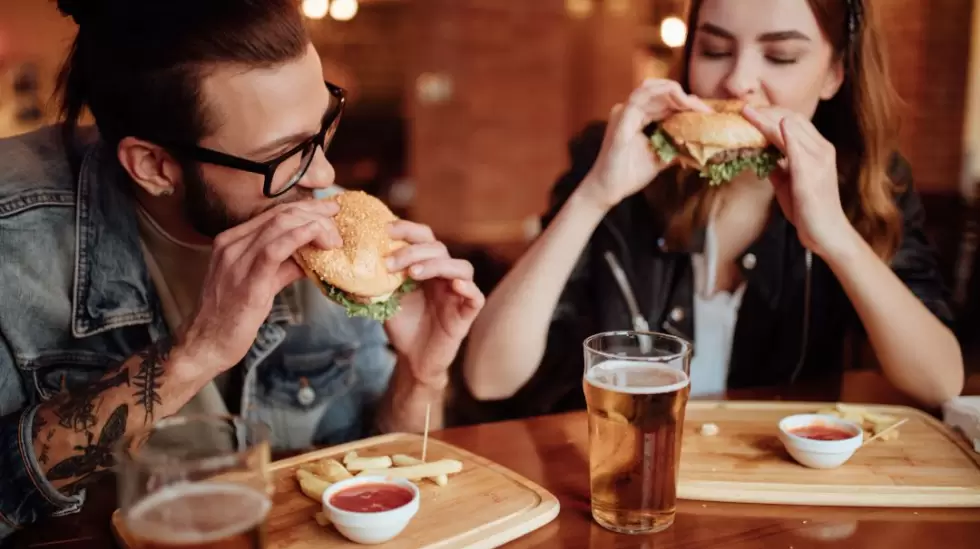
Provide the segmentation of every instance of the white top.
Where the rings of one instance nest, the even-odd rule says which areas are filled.
[[[692,263],[695,279],[695,290],[693,302],[694,326],[694,354],[691,364],[691,395],[716,395],[724,392],[727,384],[729,362],[738,312],[746,286],[745,281],[733,292],[722,291],[714,292],[717,273],[717,245],[712,215],[706,228],[703,254],[692,254]]]

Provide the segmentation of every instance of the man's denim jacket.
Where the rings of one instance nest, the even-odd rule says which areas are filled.
[[[140,249],[134,205],[125,190],[127,183],[111,151],[97,141],[79,146],[80,168],[75,177],[56,126],[0,141],[0,538],[42,517],[70,513],[82,506],[84,492],[66,496],[51,486],[40,471],[30,436],[37,405],[59,393],[63,380],[69,389],[98,379],[103,372],[169,333]],[[374,406],[386,389],[395,361],[382,328],[378,322],[348,318],[341,308],[326,300],[314,286],[304,280],[278,295],[271,313],[239,367],[245,369],[241,413],[271,426],[275,448],[300,448],[313,444],[330,444],[360,437],[371,432]]]

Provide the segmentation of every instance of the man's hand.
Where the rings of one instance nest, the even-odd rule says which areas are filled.
[[[405,241],[410,244],[394,252],[388,259],[388,268],[393,272],[407,269],[409,276],[420,283],[420,290],[402,297],[400,312],[385,324],[391,344],[409,367],[417,383],[436,388],[443,388],[448,380],[447,370],[457,354],[461,343],[484,304],[485,298],[473,281],[473,267],[468,261],[450,258],[445,245],[437,240],[430,228],[424,225],[402,220],[392,224],[389,231],[391,238]]]
[[[309,244],[328,249],[341,246],[340,236],[330,218],[339,211],[335,201],[309,200],[280,205],[219,235],[215,240],[213,253],[196,313],[182,332],[178,345],[202,367],[214,368],[206,374],[213,376],[239,363],[253,343],[259,328],[269,315],[276,295],[284,288],[304,276],[302,269],[291,259],[298,249]]]

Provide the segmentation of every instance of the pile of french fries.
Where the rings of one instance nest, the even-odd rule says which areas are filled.
[[[864,407],[853,405],[842,404],[838,403],[834,408],[820,410],[816,413],[823,415],[828,415],[841,418],[861,425],[865,431],[865,438],[876,435],[898,422],[900,419],[893,416],[868,412]],[[879,440],[891,440],[899,438],[899,429],[895,429],[886,433]]]
[[[416,482],[427,479],[438,486],[447,486],[449,475],[462,472],[462,462],[452,459],[445,459],[429,462],[424,462],[408,455],[400,454],[365,457],[358,456],[356,452],[349,452],[343,458],[342,462],[332,458],[327,458],[302,464],[295,470],[295,476],[303,494],[318,503],[322,501],[322,495],[331,484],[357,476],[378,476],[407,479]],[[318,512],[315,518],[320,525],[325,526],[330,522],[323,514]]]

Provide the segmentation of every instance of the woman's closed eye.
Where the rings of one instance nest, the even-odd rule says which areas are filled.
[[[770,62],[774,64],[781,65],[788,65],[797,63],[799,59],[799,56],[780,55],[766,54],[766,59]]]
[[[797,63],[804,55],[806,51],[799,47],[775,46],[771,46],[764,49],[765,58],[771,63],[779,65],[785,65]]]
[[[699,49],[699,54],[703,57],[709,59],[719,59],[731,56],[732,54],[731,50],[727,49],[722,49],[703,47]]]

